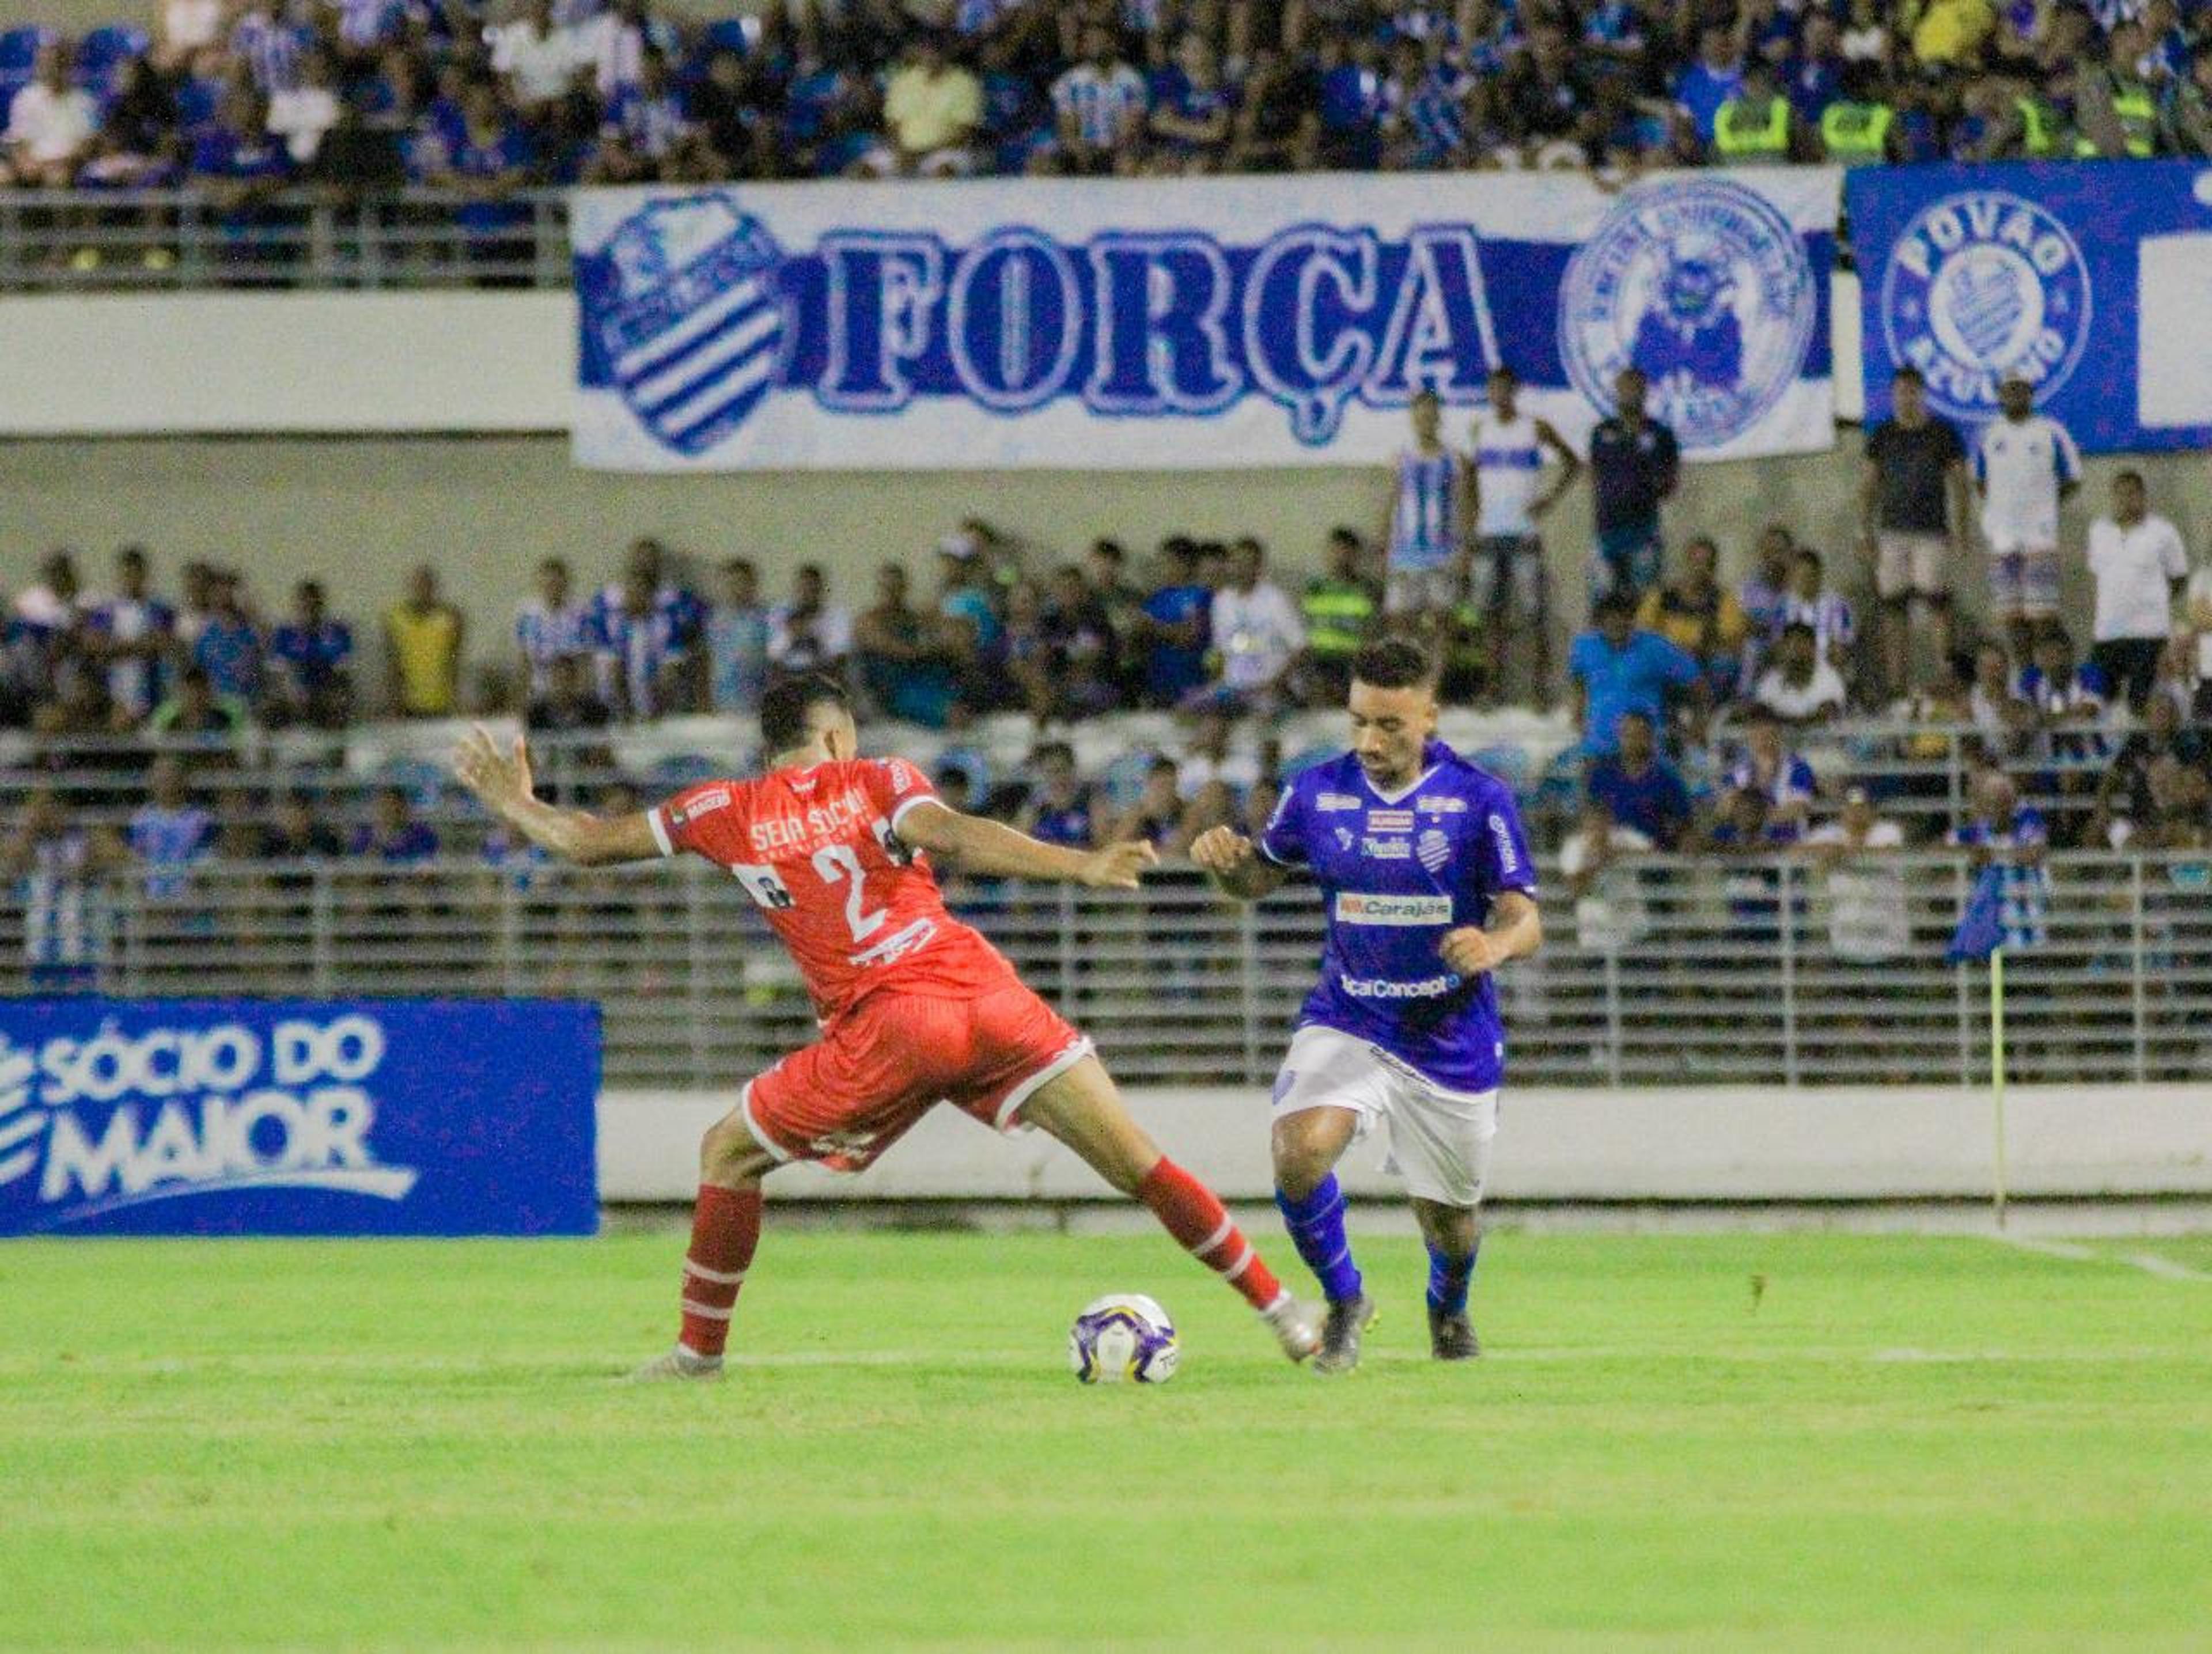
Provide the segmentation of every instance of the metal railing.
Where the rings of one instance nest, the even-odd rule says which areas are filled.
[[[811,1006],[794,972],[738,882],[696,861],[582,873],[530,861],[498,867],[450,860],[426,866],[213,863],[19,887],[0,919],[0,993],[70,988],[129,995],[569,995],[597,1000],[605,1012],[608,1084],[725,1090],[816,1034]],[[1645,858],[1614,866],[1577,900],[1555,876],[1546,891],[1547,946],[1500,975],[1516,1082],[1577,1085],[1980,1082],[1989,1071],[1985,975],[1942,962],[1971,873],[1959,855],[1888,854],[1826,868],[1805,858]],[[951,879],[951,904],[1000,946],[1031,982],[1096,1037],[1116,1073],[1131,1083],[1266,1085],[1316,975],[1322,926],[1313,892],[1293,888],[1251,908],[1218,901],[1194,871],[1182,867],[1130,894]],[[2012,1073],[2023,1079],[2081,1084],[2199,1078],[2212,1067],[2212,851],[2133,856],[2052,856],[2045,941],[2008,955]]]
[[[447,189],[409,188],[383,192],[289,189],[234,198],[210,190],[0,190],[0,290],[162,289],[229,286],[331,289],[377,289],[475,286],[568,287],[571,281],[566,194],[559,190],[517,191],[490,200]]]

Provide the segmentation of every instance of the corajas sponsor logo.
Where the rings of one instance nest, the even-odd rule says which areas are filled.
[[[1377,894],[1346,891],[1337,895],[1334,915],[1340,923],[1361,926],[1426,926],[1449,925],[1453,915],[1453,904],[1449,897],[1430,894]]]
[[[1893,363],[1915,367],[1924,376],[1929,404],[1949,417],[1981,423],[1997,416],[1997,386],[2015,374],[2030,381],[2039,402],[2058,390],[2079,367],[2090,337],[2093,307],[2087,267],[2079,246],[2059,219],[2035,202],[1999,190],[1957,192],[1929,203],[1910,221],[1889,252],[1879,287],[1879,310],[1884,340]]]
[[[781,246],[738,191],[654,198],[575,258],[586,350],[584,382],[613,387],[657,443],[689,458],[717,446],[783,393],[803,392],[832,412],[895,415],[921,398],[954,398],[1013,417],[1071,399],[1099,417],[1208,417],[1255,397],[1275,404],[1298,442],[1317,447],[1336,436],[1347,404],[1398,409],[1425,386],[1455,405],[1477,405],[1499,354],[1474,228],[1462,222],[1414,224],[1395,234],[1314,222],[1287,226],[1255,243],[1231,244],[1203,227],[1103,232],[1075,243],[1030,225],[1006,225],[963,246],[928,231],[860,228],[822,233],[810,249]]]
[[[1779,210],[1756,192],[1722,179],[1656,184],[1631,191],[1571,259],[1560,289],[1558,333],[1571,383],[1595,405],[1611,412],[1616,375],[1633,365],[1649,380],[1652,413],[1674,429],[1685,450],[1719,448],[1753,429],[1802,373],[1818,317],[1820,283],[1800,237]]]
[[[1396,981],[1377,978],[1341,977],[1339,983],[1343,992],[1353,999],[1374,1000],[1401,1000],[1437,998],[1449,994],[1462,985],[1462,978],[1455,974],[1446,973],[1412,981]]]
[[[245,1189],[296,1189],[339,1192],[394,1202],[406,1198],[419,1177],[416,1170],[380,1164],[370,1140],[377,1110],[369,1086],[386,1057],[385,1033],[374,1018],[351,1012],[328,1019],[294,1019],[277,1022],[266,1037],[238,1023],[155,1028],[127,1034],[110,1021],[88,1040],[58,1036],[30,1048],[0,1041],[0,1200],[32,1205],[35,1226],[57,1226],[129,1206]]]

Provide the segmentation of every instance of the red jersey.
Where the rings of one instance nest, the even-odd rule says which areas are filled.
[[[649,825],[664,855],[687,850],[730,871],[760,909],[799,966],[822,1018],[830,1019],[878,989],[889,988],[943,999],[975,1000],[1019,981],[1010,964],[980,933],[951,916],[928,866],[895,836],[899,819],[919,803],[938,801],[933,785],[909,763],[895,759],[829,762],[750,780],[716,780],[694,786],[647,812]]]

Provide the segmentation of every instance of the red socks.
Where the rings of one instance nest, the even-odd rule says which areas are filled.
[[[1203,1183],[1164,1156],[1135,1191],[1173,1237],[1247,1299],[1255,1310],[1267,1310],[1283,1296],[1282,1286],[1233,1223],[1218,1198]]]
[[[719,1358],[724,1351],[735,1302],[757,1244],[763,1199],[758,1187],[739,1190],[703,1184],[698,1191],[690,1249],[684,1270],[680,1343],[699,1357]]]

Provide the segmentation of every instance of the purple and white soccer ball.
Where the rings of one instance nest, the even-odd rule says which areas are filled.
[[[1119,1293],[1101,1297],[1086,1306],[1075,1319],[1069,1338],[1069,1364],[1080,1382],[1086,1383],[1130,1382],[1160,1384],[1173,1377],[1180,1363],[1180,1347],[1176,1332],[1165,1310],[1155,1300],[1139,1294]]]

